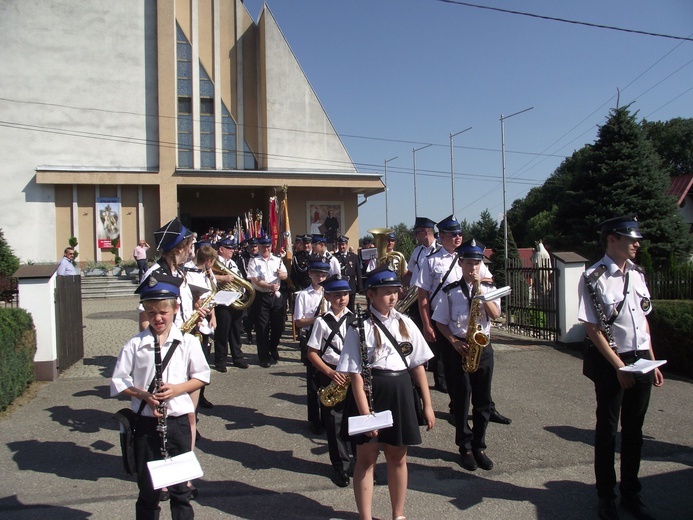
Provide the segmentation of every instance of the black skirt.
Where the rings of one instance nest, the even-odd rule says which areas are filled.
[[[393,426],[388,428],[380,429],[376,437],[369,437],[363,434],[355,436],[350,439],[358,444],[369,442],[374,443],[383,443],[395,446],[418,445],[422,442],[414,405],[412,380],[408,370],[396,371],[396,372],[372,369],[373,385],[373,410],[377,412],[391,410],[393,417]],[[355,405],[350,408],[349,416],[358,415]]]

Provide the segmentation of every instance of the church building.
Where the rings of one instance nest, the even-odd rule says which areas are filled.
[[[267,230],[270,197],[287,198],[292,234],[308,233],[315,218],[324,219],[329,211],[340,222],[340,233],[358,238],[358,197],[381,193],[384,188],[379,173],[359,173],[266,4],[255,21],[241,0],[119,0],[111,3],[95,0],[5,0],[0,3],[0,62],[4,66],[0,83],[0,154],[3,159],[0,169],[0,226],[8,243],[23,262],[58,261],[71,236],[77,239],[80,264],[115,260],[110,241],[119,245],[118,255],[127,261],[140,237],[154,245],[153,231],[176,215],[192,230],[202,234],[211,226],[229,230],[250,210],[265,215],[262,225]]]

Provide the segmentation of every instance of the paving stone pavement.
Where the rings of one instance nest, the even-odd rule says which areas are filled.
[[[433,392],[437,421],[435,429],[422,434],[424,444],[409,448],[409,487],[406,510],[408,519],[458,518],[540,520],[596,518],[591,449],[594,408],[593,389],[581,373],[581,362],[574,352],[551,345],[493,333],[496,364],[493,395],[501,412],[513,418],[511,426],[491,424],[487,436],[489,454],[497,466],[491,471],[467,472],[459,466],[453,428],[447,421],[447,396]],[[124,474],[119,455],[117,426],[111,414],[128,403],[108,396],[109,379],[120,346],[137,331],[136,298],[83,301],[85,358],[62,373],[57,381],[40,385],[34,396],[0,420],[0,519],[133,519],[137,485]],[[231,367],[225,375],[214,371],[206,395],[216,406],[201,412],[200,430],[203,436],[196,449],[206,475],[195,483],[201,493],[194,506],[197,518],[286,519],[357,519],[352,487],[340,489],[331,482],[325,437],[310,434],[305,418],[305,376],[294,341],[287,334],[280,345],[281,362],[267,370],[258,366],[254,346],[243,345],[251,365],[246,371]],[[654,390],[646,424],[641,473],[645,498],[660,519],[693,519],[693,425],[691,381],[668,377],[664,387]],[[387,485],[379,484],[375,489],[374,514],[376,518],[390,518]],[[379,483],[387,482],[383,458],[376,469]],[[160,518],[171,518],[166,503]]]

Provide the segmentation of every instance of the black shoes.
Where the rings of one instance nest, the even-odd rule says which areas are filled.
[[[484,470],[491,470],[494,466],[494,465],[490,458],[486,454],[484,450],[474,450],[474,458],[478,466],[479,467]]]
[[[448,393],[448,389],[445,383],[439,382],[434,385],[433,389],[442,393]]]
[[[215,365],[216,370],[219,372],[223,373],[227,372],[227,368],[225,365],[225,363],[219,363]]]
[[[324,429],[322,425],[319,421],[310,421],[309,426],[312,433],[316,435],[320,435],[324,433]]]
[[[346,472],[342,470],[335,470],[335,473],[332,479],[335,484],[339,487],[346,487],[350,484],[350,479]]]
[[[233,363],[234,366],[241,369],[247,369],[249,366],[247,362],[241,359],[237,360],[236,359]]]
[[[199,401],[199,407],[209,409],[213,408],[214,406],[210,401],[206,399],[204,395],[201,395]]]
[[[262,361],[264,362],[260,362],[260,366],[263,368],[269,368],[271,365],[269,361]]]
[[[638,520],[655,520],[655,518],[649,511],[641,499],[640,495],[635,495],[631,497],[622,496],[620,500],[620,505],[634,516]],[[601,499],[600,501],[600,507],[601,505]]]
[[[511,424],[512,420],[500,414],[497,410],[493,409],[490,413],[489,421],[492,422],[507,425]]]
[[[461,450],[461,464],[463,468],[469,471],[476,471],[477,467],[478,467],[477,462],[471,450]]]
[[[619,516],[616,507],[615,500],[612,498],[600,498],[598,506],[598,515],[599,519],[604,520],[618,520]]]

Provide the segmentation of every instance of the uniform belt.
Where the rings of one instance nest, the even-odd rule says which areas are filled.
[[[373,375],[384,376],[399,376],[408,371],[405,369],[406,370],[401,370],[393,371],[373,368],[371,371]]]
[[[617,354],[622,361],[632,361],[636,360],[641,357],[638,353],[639,351],[637,350],[633,350],[635,351],[630,351]],[[648,352],[645,350],[643,350],[643,352]]]

